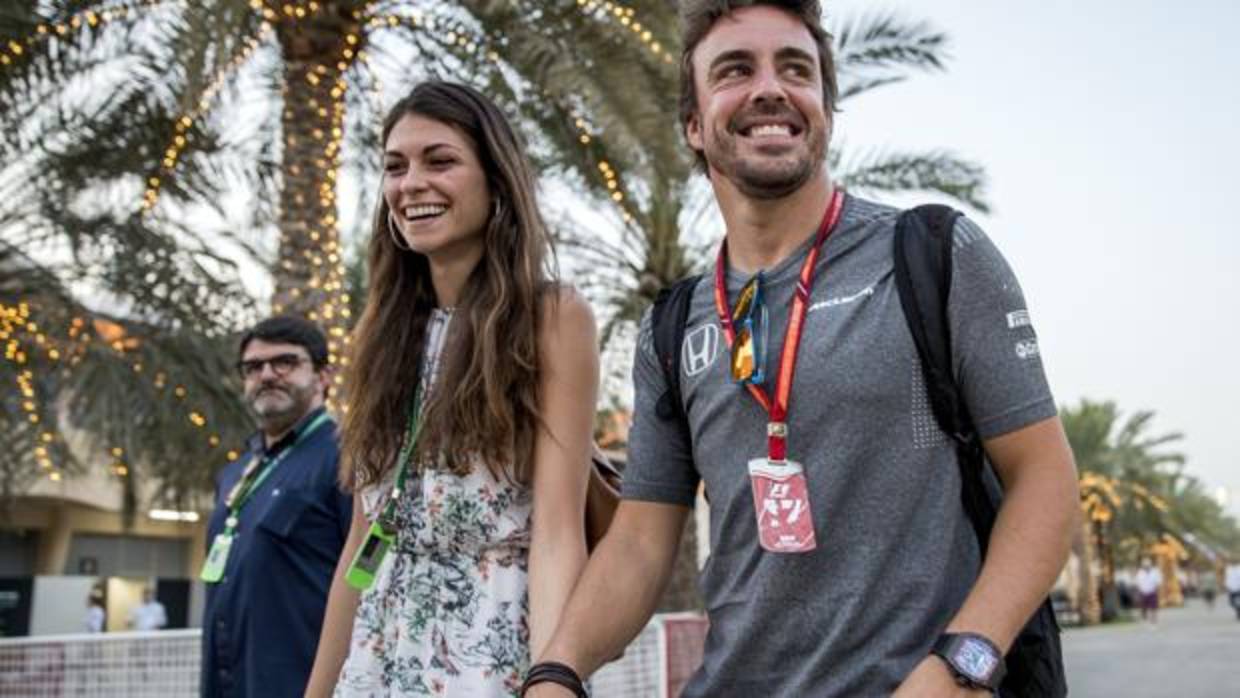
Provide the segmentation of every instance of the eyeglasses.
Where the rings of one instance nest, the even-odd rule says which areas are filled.
[[[244,360],[237,362],[236,367],[242,378],[246,379],[257,378],[262,374],[265,365],[270,365],[273,372],[277,377],[285,377],[303,363],[311,360],[295,354],[285,353],[264,359]]]
[[[765,352],[767,343],[765,313],[762,290],[762,272],[758,271],[742,288],[732,311],[732,324],[735,329],[735,338],[732,344],[730,369],[732,378],[736,383],[760,385],[764,380]]]

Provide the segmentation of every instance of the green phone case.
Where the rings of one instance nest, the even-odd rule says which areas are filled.
[[[366,536],[356,553],[345,575],[345,581],[354,588],[360,590],[366,590],[373,584],[375,576],[395,538],[392,534],[387,533],[379,523],[375,522],[371,524]]]

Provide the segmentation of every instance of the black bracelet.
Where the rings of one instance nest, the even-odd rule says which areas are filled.
[[[583,682],[575,670],[564,664],[556,662],[543,662],[535,665],[528,672],[526,681],[523,685],[523,692],[534,685],[547,682],[555,683],[569,689],[579,698],[588,698]]]
[[[557,662],[539,662],[528,669],[526,678],[521,687],[520,695],[524,696],[529,689],[535,685],[542,683],[554,683],[572,691],[577,698],[588,698],[584,683],[575,670],[565,664]]]

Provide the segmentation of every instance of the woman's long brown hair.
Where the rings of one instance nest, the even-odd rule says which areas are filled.
[[[383,123],[383,144],[399,119],[414,114],[450,125],[469,137],[476,150],[494,200],[491,216],[483,231],[483,257],[469,276],[453,315],[433,390],[423,401],[415,462],[462,474],[479,458],[496,476],[522,483],[530,482],[535,439],[539,428],[539,355],[537,343],[542,298],[553,285],[551,242],[535,201],[535,185],[531,168],[509,123],[493,103],[471,87],[433,80],[421,84],[393,107]],[[437,303],[426,256],[397,248],[388,229],[389,208],[380,195],[369,244],[370,285],[364,310],[354,331],[346,374],[347,407],[341,427],[341,483],[350,490],[380,481],[395,464],[420,376],[429,318]]]

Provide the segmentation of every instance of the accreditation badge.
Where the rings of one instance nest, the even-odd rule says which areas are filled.
[[[220,533],[215,536],[200,574],[201,581],[208,583],[218,583],[223,577],[229,553],[234,536],[228,533]]]
[[[803,466],[793,461],[772,461],[767,458],[756,458],[749,461],[748,466],[754,500],[760,544],[763,549],[777,553],[803,553],[816,549],[815,530]]]
[[[345,575],[345,580],[351,587],[363,592],[373,585],[379,569],[395,540],[395,535],[386,529],[381,515],[380,520],[372,523],[365,538],[358,548]]]

